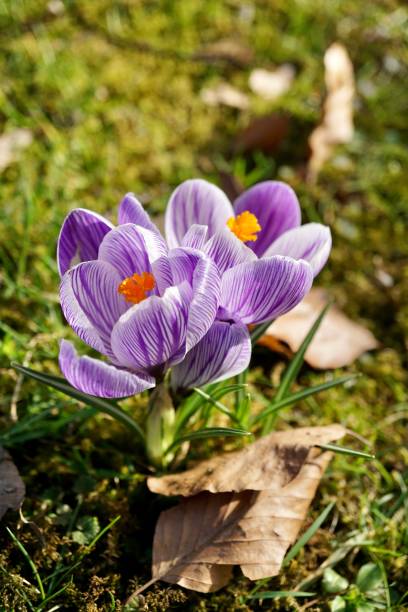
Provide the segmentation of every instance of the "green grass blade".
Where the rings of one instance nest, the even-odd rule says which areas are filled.
[[[165,454],[167,454],[182,443],[186,441],[191,441],[199,439],[205,439],[217,437],[249,436],[252,436],[251,432],[241,429],[218,427],[208,427],[210,428],[205,428],[180,436],[172,442],[172,444],[166,449]]]
[[[10,529],[7,526],[6,529],[12,539],[26,560],[30,567],[32,571],[36,581],[38,585],[39,590],[43,601],[46,597],[45,590],[40,576],[38,572],[37,568],[26,549],[23,545]]]
[[[270,599],[275,599],[291,597],[298,597],[296,598],[304,597],[308,597],[315,596],[316,593],[300,591],[265,591],[254,595],[250,595],[247,599],[257,599],[261,600]]]
[[[318,445],[318,447],[324,450],[331,451],[336,453],[341,454],[364,458],[372,460],[376,458],[375,455],[370,454],[362,451],[358,451],[339,446],[332,444],[325,444],[321,445]]]
[[[240,424],[239,420],[236,415],[232,412],[223,404],[201,389],[197,388],[194,388],[194,391],[204,399],[218,410],[229,417],[233,421],[237,424]]]
[[[282,400],[287,394],[292,384],[296,378],[304,361],[304,356],[318,329],[332,302],[328,302],[324,307],[309,331],[307,334],[298,350],[289,364],[281,380],[275,399],[276,402]],[[270,431],[272,424],[272,416],[264,421],[263,431],[261,432],[265,435]]]
[[[286,565],[294,558],[313,536],[324,522],[330,513],[334,506],[336,502],[331,502],[321,513],[312,524],[306,531],[292,547],[287,554],[284,559],[282,566]]]
[[[123,424],[134,433],[143,441],[145,437],[143,431],[136,421],[114,403],[103,400],[105,399],[90,396],[77,390],[66,382],[64,379],[42,373],[12,362],[11,366],[18,371],[31,378],[55,389],[96,409],[101,412],[109,415]]]
[[[283,408],[308,397],[336,386],[344,384],[356,378],[359,375],[348,375],[311,387],[302,390],[287,396],[279,401],[274,398],[270,404],[261,412],[253,418],[252,423],[254,424],[273,414]]]

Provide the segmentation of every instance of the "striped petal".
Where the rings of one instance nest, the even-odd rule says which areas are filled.
[[[300,302],[310,289],[313,281],[313,270],[307,262],[301,260],[297,261],[289,257],[273,256],[273,257],[239,265],[226,271],[222,277],[221,294],[221,305],[224,311],[223,318],[236,318],[246,324],[263,322],[281,315],[290,310]]]
[[[159,233],[158,229],[152,221],[143,206],[133,193],[127,193],[119,205],[118,216],[118,221],[119,225],[131,223],[145,228],[156,233]]]
[[[71,385],[80,391],[94,396],[106,398],[119,398],[131,396],[140,393],[145,390],[155,386],[155,381],[153,377],[143,373],[133,373],[119,369],[114,366],[98,360],[85,356],[79,357],[73,346],[70,342],[62,340],[60,345],[59,362],[61,370],[65,377]]]
[[[284,255],[292,257],[295,259],[302,259],[309,262],[313,270],[315,276],[321,271],[327,260],[331,250],[332,242],[330,229],[326,226],[316,223],[309,223],[293,229],[289,230],[283,234],[268,248],[263,257],[265,258],[274,255]]]
[[[173,277],[173,283],[177,284],[187,280],[191,284],[193,298],[189,306],[188,317],[186,347],[188,352],[207,332],[213,323],[217,312],[220,300],[220,276],[216,266],[209,257],[197,250],[184,248],[179,248],[169,251],[169,259]]]
[[[98,214],[82,208],[78,208],[70,212],[65,219],[60,232],[57,245],[57,259],[59,272],[62,277],[68,269],[79,262],[88,261],[97,259],[99,247],[104,237],[113,227],[111,223]]]
[[[231,204],[224,192],[216,186],[202,179],[190,179],[181,184],[172,194],[167,207],[165,218],[165,228],[166,238],[170,248],[180,246],[186,233],[192,225],[196,224],[208,226],[208,238],[218,230],[226,225],[228,219],[234,215]]]
[[[151,263],[167,254],[167,246],[161,236],[143,227],[128,223],[117,227],[107,234],[99,247],[99,260],[107,262],[113,266],[123,279],[136,273],[151,272]]]
[[[234,210],[236,215],[248,211],[255,215],[261,227],[256,241],[248,243],[248,247],[254,251],[258,257],[262,256],[271,244],[284,232],[300,225],[301,219],[300,207],[296,194],[290,186],[282,182],[276,181],[266,181],[258,184],[245,191],[234,203]]]
[[[133,369],[146,369],[164,365],[175,355],[184,350],[186,336],[188,304],[191,297],[191,289],[185,282],[182,286],[169,288],[162,298],[152,296],[129,309],[118,321],[112,331],[111,342],[113,351],[119,363]]]
[[[174,388],[186,388],[199,387],[206,384],[223,380],[239,374],[248,367],[251,355],[251,342],[247,327],[239,324],[216,321],[202,339],[186,356],[183,361],[173,368],[171,381]]]
[[[125,300],[118,292],[118,287],[122,279],[118,272],[108,263],[101,261],[93,261],[79,264],[67,272],[64,278],[66,285],[70,284],[70,289],[61,298],[64,314],[72,327],[78,333],[65,313],[74,312],[76,303],[98,334],[106,350],[110,356],[110,336],[113,327],[122,314],[130,307]],[[72,294],[76,301],[70,304],[67,300]]]
[[[252,261],[257,259],[256,255],[240,240],[227,228],[222,228],[216,232],[203,248],[203,252],[215,262],[221,275],[226,270],[242,263]]]
[[[181,247],[188,247],[198,249],[202,249],[207,239],[208,227],[204,225],[193,224],[190,228],[185,235],[181,242]]]

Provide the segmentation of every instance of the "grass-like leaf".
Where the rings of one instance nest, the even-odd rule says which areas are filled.
[[[241,429],[218,427],[208,427],[180,436],[174,440],[170,446],[166,449],[165,454],[167,454],[182,443],[186,441],[191,441],[199,439],[204,439],[218,437],[248,436],[252,435],[251,432]]]
[[[202,389],[198,388],[194,388],[194,391],[199,395],[207,402],[211,404],[216,409],[226,415],[234,422],[239,425],[240,422],[236,415],[232,412],[223,404],[218,400],[214,399],[212,395],[210,395]]]
[[[344,384],[356,378],[358,375],[348,375],[304,389],[300,391],[287,396],[277,402],[276,396],[269,405],[252,419],[252,425],[275,413],[287,406],[313,395],[336,386]]]
[[[298,350],[289,364],[284,374],[280,383],[279,388],[275,397],[275,401],[278,402],[282,400],[287,394],[292,384],[296,378],[304,361],[304,356],[320,325],[332,302],[328,302],[323,309],[307,334]],[[264,422],[263,431],[264,435],[270,431],[272,424],[271,417]]]
[[[275,599],[293,597],[297,598],[306,597],[310,597],[316,595],[316,593],[300,591],[265,591],[259,593],[255,595],[251,595],[246,599],[259,599],[257,600]]]
[[[251,332],[250,336],[253,347],[254,346],[258,340],[262,337],[273,322],[273,320],[272,320],[265,322],[256,326]]]
[[[143,431],[136,421],[114,403],[97,397],[90,396],[76,389],[70,385],[62,378],[40,372],[20,365],[13,362],[12,367],[27,376],[43,384],[51,387],[98,410],[99,412],[106,413],[124,425],[134,433],[143,441],[145,437]]]
[[[318,445],[321,449],[334,452],[340,454],[350,455],[351,456],[360,457],[372,460],[376,458],[375,455],[371,454],[365,452],[338,446],[333,444],[325,444],[323,445]]]
[[[291,560],[297,556],[300,551],[314,535],[327,518],[334,506],[336,502],[331,502],[321,513],[315,520],[312,524],[292,547],[286,555],[283,562],[283,566],[287,565]]]

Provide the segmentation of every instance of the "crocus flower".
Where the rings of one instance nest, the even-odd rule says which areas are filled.
[[[60,297],[63,313],[69,324],[80,338],[108,359],[103,361],[86,356],[79,357],[71,343],[62,340],[59,359],[61,370],[70,383],[81,391],[97,396],[111,398],[129,396],[153,387],[157,379],[162,377],[166,369],[178,363],[202,339],[213,323],[220,301],[220,278],[217,268],[208,256],[191,248],[178,248],[170,250],[139,204],[125,199],[120,207],[119,216],[121,224],[115,228],[100,216],[85,210],[72,211],[64,223],[58,245],[59,268],[62,275]],[[72,267],[73,259],[78,256],[84,261]]]
[[[167,207],[165,224],[167,241],[171,248],[181,245],[200,249],[216,263],[221,275],[221,298],[216,320],[208,333],[173,371],[172,382],[174,387],[199,386],[206,382],[220,380],[246,368],[250,357],[250,344],[247,325],[271,320],[291,310],[309,292],[314,276],[320,271],[327,259],[331,246],[330,229],[315,222],[300,226],[300,207],[294,191],[285,183],[270,181],[258,184],[241,195],[232,206],[226,195],[217,187],[203,180],[196,179],[184,182],[174,192]]]
[[[329,227],[316,223],[301,224],[301,214],[299,202],[293,189],[287,184],[277,181],[264,181],[250,188],[237,198],[232,205],[224,192],[213,184],[201,179],[192,179],[184,182],[174,191],[167,206],[165,224],[167,242],[171,248],[187,243],[208,252],[225,267],[225,246],[222,252],[216,246],[220,239],[225,244],[229,238],[215,238],[229,229],[230,249],[238,250],[231,235],[235,236],[242,244],[240,257],[250,259],[249,251],[258,258],[267,258],[273,255],[286,255],[298,260],[302,259],[309,262],[316,277],[325,264],[331,249],[331,236]],[[210,246],[207,242],[213,239]]]

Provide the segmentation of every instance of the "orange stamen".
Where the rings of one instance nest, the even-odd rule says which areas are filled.
[[[155,280],[153,274],[144,271],[141,275],[135,274],[123,280],[118,287],[118,293],[124,296],[127,301],[137,304],[148,297],[148,292],[154,289],[155,285]]]
[[[248,211],[245,211],[236,217],[231,217],[227,222],[228,227],[242,242],[255,241],[258,239],[257,233],[261,231],[261,227],[256,216],[252,213]]]

